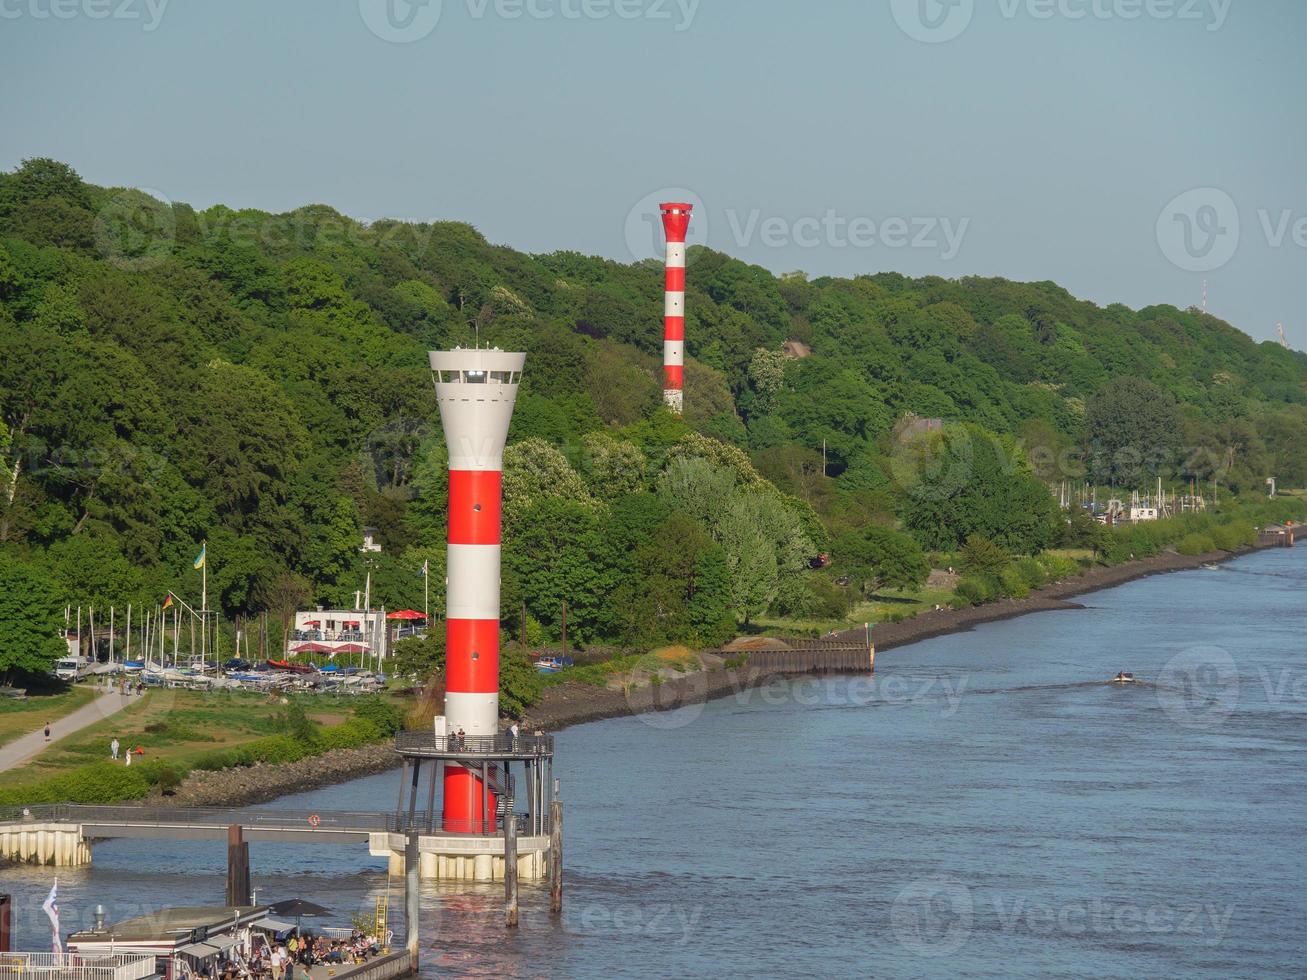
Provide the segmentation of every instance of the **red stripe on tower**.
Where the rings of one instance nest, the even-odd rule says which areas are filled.
[[[662,219],[667,239],[665,290],[664,380],[664,401],[679,417],[683,412],[684,342],[686,239],[693,206],[688,203],[663,203],[661,207]]]

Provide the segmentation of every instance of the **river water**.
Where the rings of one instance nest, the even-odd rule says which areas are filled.
[[[1307,791],[1302,774],[1307,733],[1307,549],[1260,552],[1224,567],[1151,578],[1085,597],[1085,610],[1040,613],[885,653],[875,678],[800,679],[668,714],[588,724],[559,734],[557,767],[566,800],[566,909],[560,921],[550,920],[543,888],[524,886],[521,930],[508,936],[500,924],[501,885],[461,894],[429,884],[423,894],[424,973],[430,975],[577,977],[670,976],[1300,977],[1307,974]],[[86,925],[97,901],[112,920],[165,905],[222,903],[225,845],[117,840],[96,845],[92,869],[59,873],[64,930]],[[251,858],[260,900],[302,896],[332,907],[339,918],[369,908],[387,884],[385,864],[354,847],[255,846]],[[17,948],[46,949],[49,928],[39,910],[53,873],[41,868],[0,872],[0,889],[15,893]],[[279,801],[275,807],[392,808],[399,775],[387,774]],[[1102,683],[1121,669],[1146,682],[1125,688]]]

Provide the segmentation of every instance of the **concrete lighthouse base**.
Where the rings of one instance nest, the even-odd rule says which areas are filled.
[[[503,881],[505,874],[504,841],[501,837],[449,836],[419,836],[419,874],[422,880],[481,882]],[[517,868],[519,880],[544,881],[548,873],[549,838],[544,836],[517,838]],[[403,835],[388,833],[371,834],[370,854],[388,857],[390,874],[398,875],[406,872]]]
[[[90,865],[92,860],[91,847],[79,827],[63,823],[25,822],[0,826],[0,857],[16,862],[57,867],[82,867]]]

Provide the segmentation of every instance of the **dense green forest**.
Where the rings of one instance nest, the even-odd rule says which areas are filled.
[[[864,582],[919,584],[936,553],[993,545],[1014,556],[1093,539],[1093,528],[1061,516],[1048,487],[1065,481],[1131,490],[1199,481],[1230,495],[1263,494],[1270,475],[1285,487],[1307,485],[1307,356],[1250,337],[1196,309],[1097,307],[1052,284],[973,278],[911,280],[891,272],[848,279],[777,276],[703,247],[692,250],[688,267],[687,418],[678,421],[660,407],[662,269],[656,261],[629,265],[573,253],[529,255],[489,243],[468,224],[357,223],[320,204],[283,214],[159,202],[136,191],[90,186],[65,164],[37,158],[0,177],[0,583],[5,621],[61,619],[64,605],[157,604],[166,589],[199,598],[192,558],[208,539],[211,601],[229,619],[266,612],[277,621],[302,604],[350,602],[369,571],[376,602],[422,608],[422,563],[429,562],[433,608],[443,601],[445,459],[426,351],[478,343],[529,352],[506,463],[504,623],[539,640],[556,637],[564,601],[577,643],[717,642],[757,616],[839,614]],[[362,526],[376,527],[382,554],[360,554]],[[912,418],[944,420],[943,430],[922,433]],[[832,552],[834,569],[812,572],[812,558]]]

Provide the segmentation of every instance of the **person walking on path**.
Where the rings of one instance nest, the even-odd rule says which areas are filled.
[[[132,753],[129,749],[126,754],[125,761],[125,766],[131,767],[130,766],[132,763]]]
[[[118,759],[120,750],[120,741],[115,737],[111,742],[110,746],[111,754],[111,758],[114,762]]]
[[[97,724],[126,707],[127,699],[118,694],[101,695],[91,702],[60,718],[48,718],[42,725],[0,746],[0,774],[25,764],[42,753],[50,750],[51,746],[88,727]],[[58,734],[53,730],[56,722],[59,726]]]

